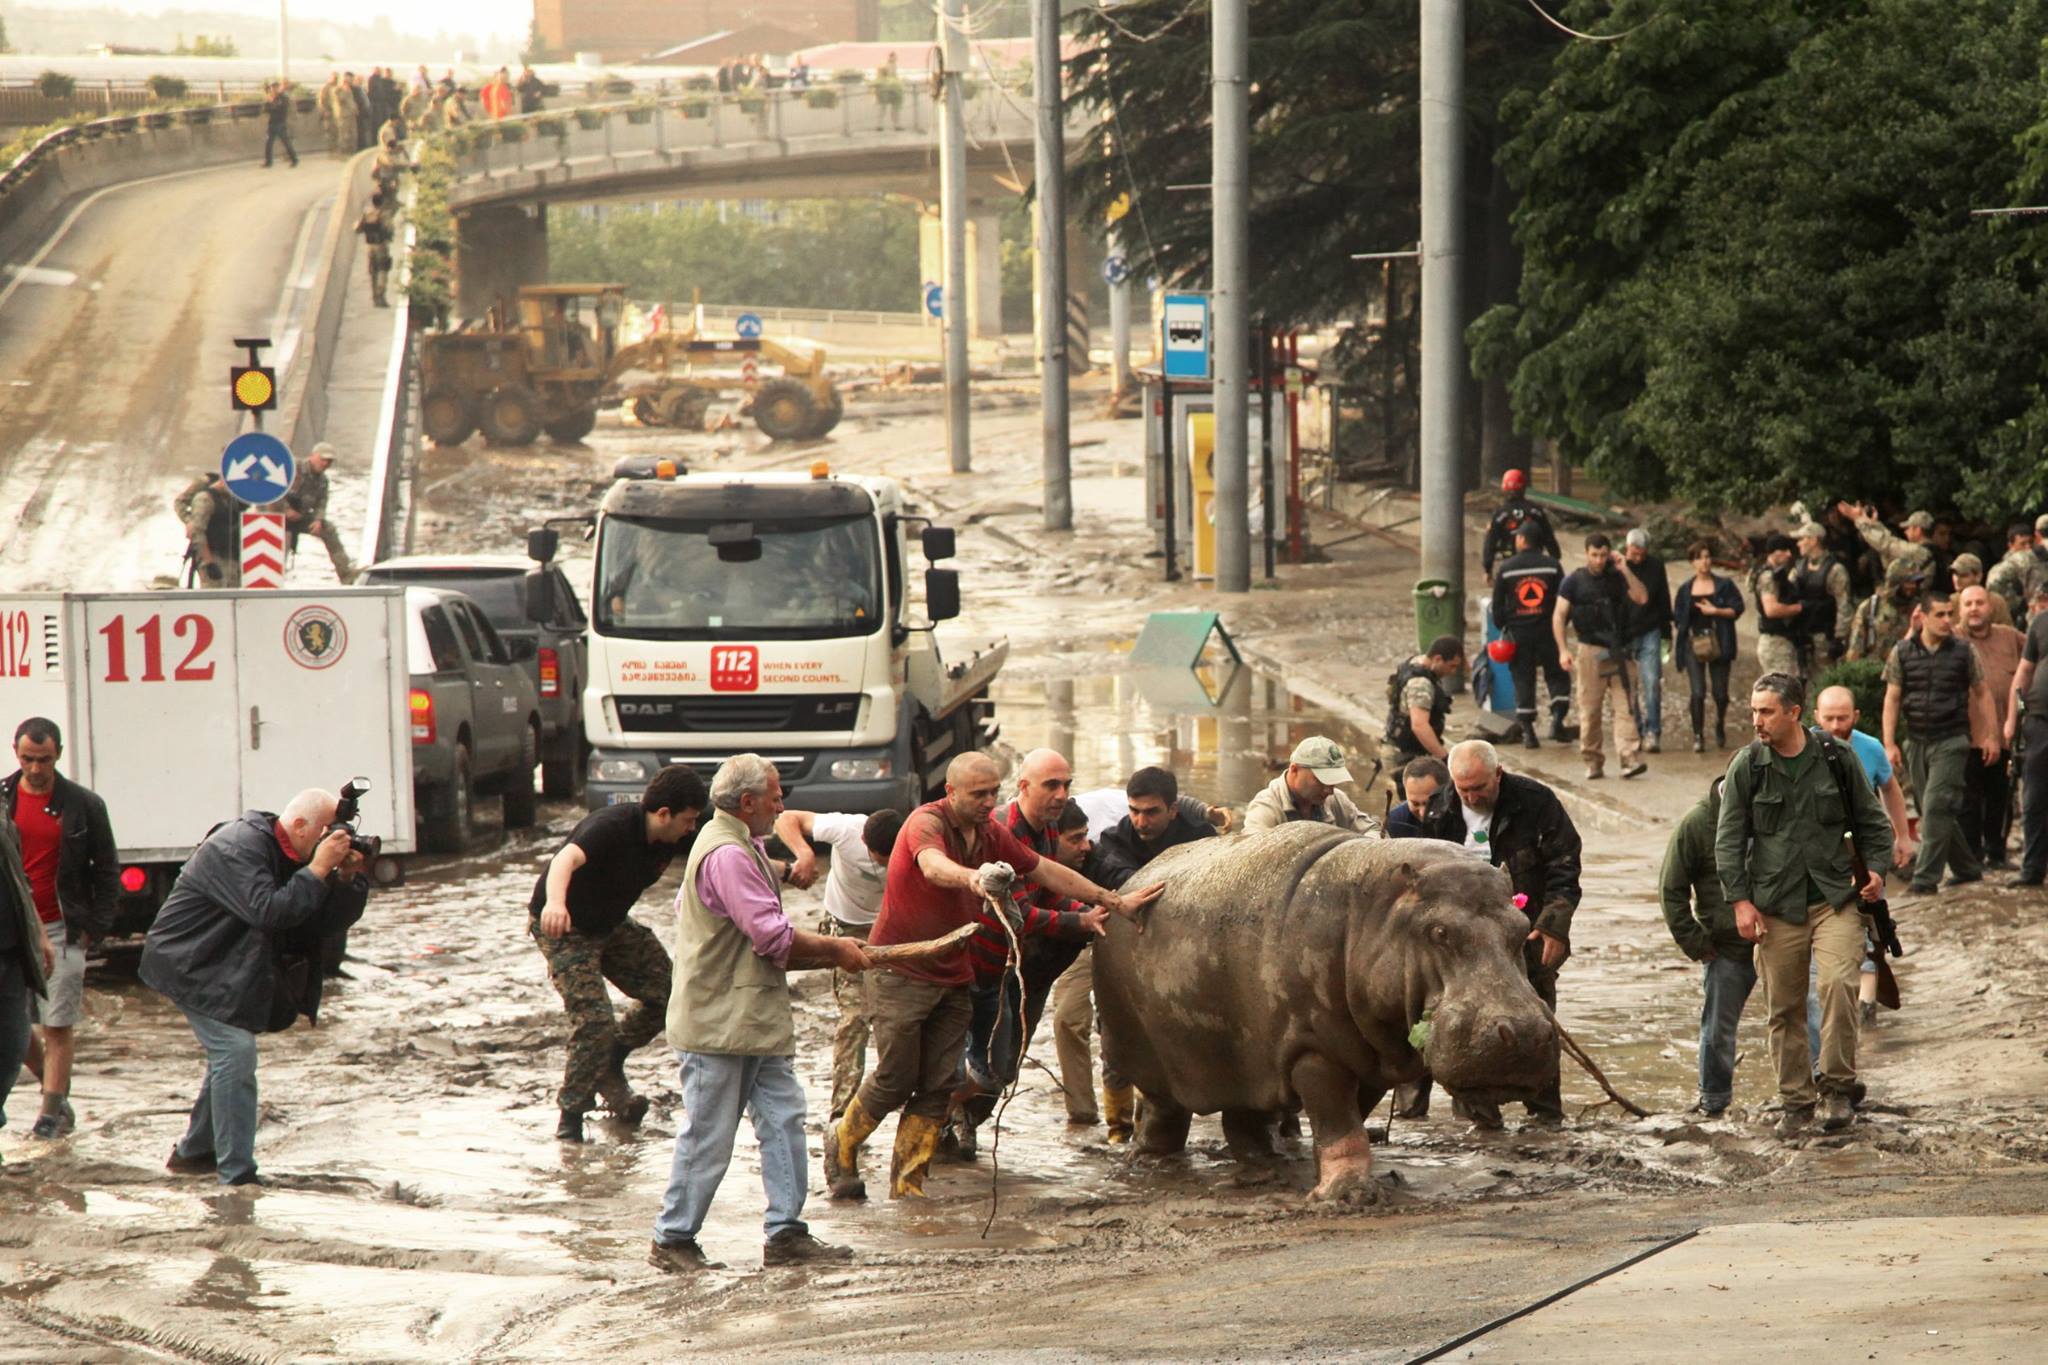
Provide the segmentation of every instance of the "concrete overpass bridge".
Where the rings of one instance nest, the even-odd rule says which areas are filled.
[[[920,85],[907,82],[892,93],[870,85],[769,91],[752,98],[688,93],[650,102],[585,106],[478,125],[489,143],[460,152],[450,202],[460,225],[456,265],[459,315],[475,318],[518,285],[546,279],[547,207],[560,204],[829,197],[893,192],[925,204],[920,256],[922,278],[940,278],[938,110]],[[1032,179],[1034,114],[1028,99],[983,81],[966,103],[969,222],[968,321],[975,337],[1002,334],[999,214]],[[1069,232],[1070,278],[1085,282],[1098,266],[1100,244]],[[1094,119],[1069,116],[1068,145],[1093,131]]]

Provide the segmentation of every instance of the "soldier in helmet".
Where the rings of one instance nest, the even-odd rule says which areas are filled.
[[[218,470],[207,470],[195,478],[174,498],[174,510],[184,527],[188,542],[186,582],[187,587],[228,588],[240,586],[238,506]]]
[[[1844,657],[1851,614],[1849,572],[1827,546],[1825,528],[1810,521],[1794,530],[1798,556],[1793,562],[1792,571],[1803,608],[1797,622],[1803,634],[1810,681],[1816,683],[1829,666]]]
[[[1851,660],[1889,658],[1892,648],[1911,631],[1928,570],[1912,559],[1893,559],[1887,566],[1883,588],[1859,606],[1851,623],[1846,657]]]
[[[350,584],[355,576],[346,548],[328,513],[329,487],[328,471],[336,458],[336,449],[331,443],[322,442],[315,445],[306,459],[300,463],[284,500],[285,515],[294,549],[299,535],[310,535],[320,540],[327,551],[340,583]]]
[[[1558,542],[1545,514],[1525,496],[1529,481],[1525,470],[1516,468],[1507,471],[1502,477],[1502,488],[1507,500],[1492,519],[1482,549],[1482,567],[1487,580],[1491,583],[1495,563],[1515,553],[1515,537],[1518,529],[1526,524],[1534,529],[1533,547],[1555,559],[1560,557]]]

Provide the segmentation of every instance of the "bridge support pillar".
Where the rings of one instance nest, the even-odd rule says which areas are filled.
[[[967,224],[968,273],[967,312],[970,335],[976,339],[998,339],[1003,335],[1000,212],[984,204],[971,204]],[[944,247],[943,226],[939,213],[920,214],[920,282],[938,282],[943,275]]]
[[[465,320],[482,318],[501,299],[509,305],[520,286],[545,282],[548,274],[547,214],[544,207],[498,206],[470,209],[459,218],[455,258],[455,315]]]

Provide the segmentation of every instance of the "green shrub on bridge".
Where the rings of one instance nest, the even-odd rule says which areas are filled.
[[[163,74],[154,74],[147,78],[146,84],[154,98],[161,100],[175,100],[184,98],[188,90],[187,82],[181,77]]]
[[[711,107],[710,97],[703,95],[692,95],[682,99],[678,106],[683,117],[692,119],[707,117]]]
[[[55,70],[45,70],[37,76],[36,85],[39,94],[48,99],[69,99],[74,95],[76,87],[75,79],[69,75]]]
[[[567,120],[559,115],[544,115],[533,120],[532,125],[538,136],[551,137],[559,141],[566,139],[568,132]]]
[[[579,128],[586,130],[595,130],[601,128],[605,120],[605,114],[601,111],[588,108],[580,107],[573,111]]]
[[[804,91],[804,101],[807,106],[815,108],[830,108],[838,106],[840,102],[839,92],[829,87],[814,87]]]
[[[756,91],[744,91],[737,95],[736,102],[739,109],[746,114],[758,116],[764,114],[767,106],[766,95]]]

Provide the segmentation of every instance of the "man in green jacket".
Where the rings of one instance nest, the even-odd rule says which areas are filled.
[[[1703,965],[1704,994],[1698,1048],[1699,1096],[1695,1111],[1707,1117],[1718,1117],[1731,1102],[1738,1019],[1757,981],[1752,944],[1737,931],[1734,913],[1722,891],[1715,860],[1715,842],[1724,778],[1715,778],[1706,795],[1680,819],[1666,848],[1660,880],[1663,913],[1674,940],[1688,958]]]
[[[1736,754],[1727,771],[1716,828],[1715,863],[1740,936],[1753,945],[1769,1019],[1769,1039],[1784,1115],[1780,1131],[1790,1134],[1812,1117],[1818,1099],[1827,1131],[1840,1130],[1853,1120],[1852,1090],[1856,1082],[1857,988],[1866,927],[1859,902],[1881,898],[1893,851],[1893,831],[1852,750],[1802,723],[1804,685],[1792,674],[1766,673],[1750,694],[1757,741]],[[1822,1014],[1818,1094],[1806,1022],[1809,969],[1816,962]],[[1861,855],[1868,874],[1857,887],[1845,835]]]
[[[708,794],[715,813],[696,839],[678,893],[674,968],[667,1018],[667,1039],[678,1055],[683,1106],[669,1181],[649,1257],[657,1267],[682,1274],[713,1267],[695,1239],[729,1163],[741,1114],[750,1111],[759,1145],[767,1200],[765,1266],[844,1260],[852,1253],[814,1239],[800,1217],[807,1190],[805,1093],[793,1070],[795,1038],[786,971],[825,966],[859,973],[872,965],[863,945],[856,939],[820,936],[794,929],[782,905],[778,871],[762,845],[784,807],[779,773],[772,763],[752,753],[727,758],[715,774]]]

